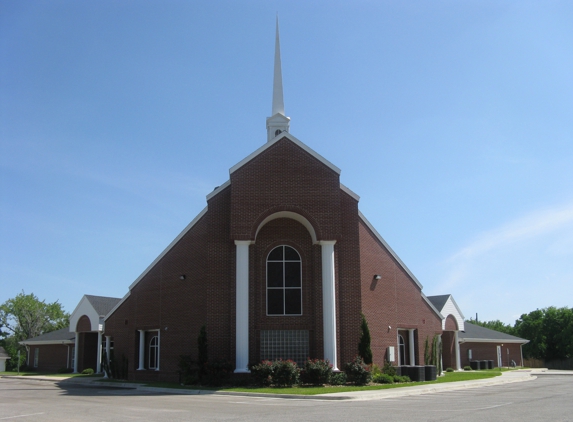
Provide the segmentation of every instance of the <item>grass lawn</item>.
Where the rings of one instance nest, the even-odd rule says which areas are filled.
[[[435,381],[402,383],[400,384],[390,384],[359,386],[321,386],[287,387],[283,388],[277,387],[226,387],[218,388],[214,387],[192,386],[182,386],[176,383],[154,382],[132,382],[137,384],[141,384],[152,387],[196,390],[198,389],[203,390],[237,392],[263,393],[272,394],[313,395],[332,393],[361,391],[378,390],[394,388],[405,388],[418,385],[485,379],[501,375],[501,371],[498,368],[493,370],[470,371],[458,372],[447,372]],[[126,382],[105,379],[100,382]]]

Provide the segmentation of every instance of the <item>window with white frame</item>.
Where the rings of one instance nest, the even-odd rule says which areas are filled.
[[[158,369],[159,359],[159,337],[156,335],[151,338],[149,345],[149,363],[148,368],[151,369]]]
[[[39,348],[35,348],[34,351],[34,360],[33,367],[36,368],[38,367],[39,359]]]
[[[71,347],[70,364],[69,368],[74,368],[75,366],[75,346],[73,346]]]
[[[266,264],[267,282],[267,315],[273,316],[286,315],[302,315],[302,264],[300,255],[293,247],[282,245],[273,249],[268,255]]]

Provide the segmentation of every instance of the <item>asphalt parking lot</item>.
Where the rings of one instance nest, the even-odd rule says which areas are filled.
[[[177,395],[154,391],[131,389],[122,389],[90,384],[83,385],[49,382],[27,379],[0,379],[0,420],[39,421],[261,421],[270,419],[274,421],[368,421],[377,420],[400,421],[480,421],[488,420],[505,421],[573,421],[573,376],[562,375],[538,376],[533,381],[503,384],[407,396],[364,400],[289,399],[269,397],[235,396],[213,394],[205,395]]]

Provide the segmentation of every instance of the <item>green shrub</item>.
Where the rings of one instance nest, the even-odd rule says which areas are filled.
[[[382,374],[383,372],[381,368],[376,364],[372,364],[370,367],[371,376],[373,377],[379,374]]]
[[[470,371],[472,370],[471,366],[464,366],[464,371]]]
[[[277,386],[292,386],[299,383],[300,371],[295,361],[289,360],[278,360],[273,363],[274,368],[273,370],[272,383]]]
[[[395,383],[402,383],[411,382],[411,378],[410,380],[409,376],[401,376],[395,375],[393,378]]]
[[[364,314],[361,314],[361,335],[358,347],[359,354],[362,358],[366,364],[372,364],[371,338],[370,331]]]
[[[260,364],[254,365],[251,369],[251,374],[255,381],[256,382],[264,386],[268,386],[272,384],[273,380],[274,371],[274,367],[273,362],[267,360],[263,360]]]
[[[84,369],[81,373],[81,374],[88,375],[92,375],[94,374],[94,370],[91,368],[88,368]]]
[[[345,385],[347,382],[347,376],[345,372],[333,372],[331,377],[330,380],[330,385],[336,386],[337,385]]]
[[[394,376],[396,375],[396,369],[392,366],[390,362],[386,361],[384,364],[384,366],[382,369],[382,373],[386,374],[393,377]]]
[[[332,375],[332,366],[328,360],[316,359],[309,359],[304,363],[304,367],[300,374],[301,382],[307,384],[319,385],[328,384]]]
[[[446,370],[446,372],[454,372],[454,369],[450,367],[449,366]]]
[[[375,383],[382,384],[390,384],[394,383],[394,377],[387,374],[382,373],[376,375],[372,377],[372,381]]]
[[[350,362],[345,365],[345,371],[350,382],[354,383],[356,385],[365,385],[369,383],[371,379],[370,367],[364,363],[363,359],[360,356],[356,356],[354,360]]]
[[[64,374],[65,373],[71,373],[73,372],[73,368],[67,368],[63,367],[65,368],[60,368],[58,371],[58,373]]]

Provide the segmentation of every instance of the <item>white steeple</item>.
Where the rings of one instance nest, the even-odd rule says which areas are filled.
[[[286,117],[284,111],[283,89],[282,82],[281,60],[280,55],[279,26],[278,17],[277,15],[276,24],[276,34],[275,47],[274,70],[273,89],[272,110],[272,116],[266,119],[267,131],[267,140],[270,141],[282,132],[289,131],[290,118]]]

